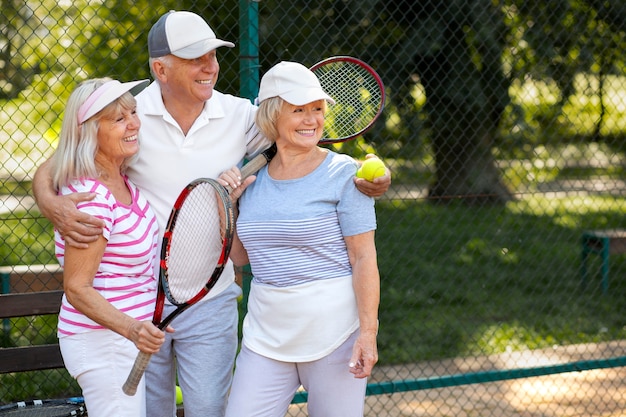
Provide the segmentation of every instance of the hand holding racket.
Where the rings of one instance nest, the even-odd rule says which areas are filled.
[[[346,56],[335,56],[321,61],[310,68],[313,73],[317,76],[324,91],[335,100],[335,104],[330,106],[325,116],[324,134],[320,140],[319,144],[331,144],[344,142],[360,136],[370,129],[383,112],[385,98],[385,89],[381,78],[372,67],[357,58]],[[242,179],[257,172],[272,159],[276,152],[275,144],[254,158],[242,168]]]
[[[234,216],[231,201],[225,188],[216,181],[208,178],[200,178],[188,184],[178,197],[171,212],[164,235],[161,249],[159,283],[153,322],[162,331],[176,317],[185,310],[203,298],[213,288],[221,274],[228,259],[233,236]],[[123,388],[124,394],[134,395],[151,357],[151,354],[140,352]],[[166,298],[177,308],[163,320],[162,315]]]

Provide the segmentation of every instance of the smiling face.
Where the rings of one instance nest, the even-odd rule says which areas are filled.
[[[315,147],[318,143],[323,133],[324,123],[324,113],[325,109],[323,100],[318,100],[307,104],[298,106],[285,102],[276,121],[276,125],[279,137],[276,142],[282,142],[281,145],[286,147],[309,148]]]
[[[213,89],[217,81],[220,69],[216,50],[213,50],[198,58],[192,59],[184,59],[171,55],[167,56],[165,60],[157,61],[156,66],[154,68],[156,76],[158,77],[162,87],[162,91],[166,104],[168,97],[174,98],[178,101],[185,102],[191,105],[195,104],[202,105],[212,97]]]
[[[136,111],[136,107],[126,108],[120,106],[114,103],[111,109],[106,109],[99,121],[99,126],[97,135],[98,147],[95,159],[100,166],[104,167],[113,166],[118,168],[122,166],[124,160],[131,157],[139,151],[138,134],[141,124]]]

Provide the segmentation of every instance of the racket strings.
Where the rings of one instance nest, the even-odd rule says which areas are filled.
[[[203,289],[216,267],[225,262],[224,253],[226,231],[229,226],[227,222],[227,209],[218,189],[211,183],[203,182],[194,187],[186,197],[178,212],[172,231],[166,263],[167,272],[166,277],[168,290],[166,293],[171,302],[178,304],[187,302]]]
[[[324,137],[331,139],[341,139],[351,137],[367,129],[377,117],[382,108],[384,99],[384,93],[376,76],[366,68],[356,63],[347,61],[337,61],[319,67],[313,71],[318,77],[323,88],[335,101],[335,105],[330,106],[326,116]]]

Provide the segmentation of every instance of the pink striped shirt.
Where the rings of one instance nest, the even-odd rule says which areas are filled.
[[[105,224],[103,235],[108,242],[97,272],[93,280],[93,287],[116,308],[138,320],[150,320],[154,310],[157,282],[154,270],[155,259],[157,255],[158,226],[156,218],[147,201],[140,193],[137,187],[126,179],[133,200],[130,206],[118,202],[107,188],[97,180],[85,179],[73,183],[59,191],[63,195],[78,192],[94,192],[98,195],[91,201],[78,203],[79,209],[103,220]],[[64,295],[59,316],[58,331],[60,337],[104,328],[71,306]],[[60,265],[64,266],[64,241],[55,229],[55,252]]]

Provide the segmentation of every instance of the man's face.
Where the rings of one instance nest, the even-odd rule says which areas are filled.
[[[215,49],[202,56],[194,59],[183,59],[172,55],[167,65],[163,66],[162,70],[159,75],[164,95],[175,95],[176,101],[185,101],[191,104],[202,104],[211,98],[214,86],[217,81],[219,73],[219,64]]]

